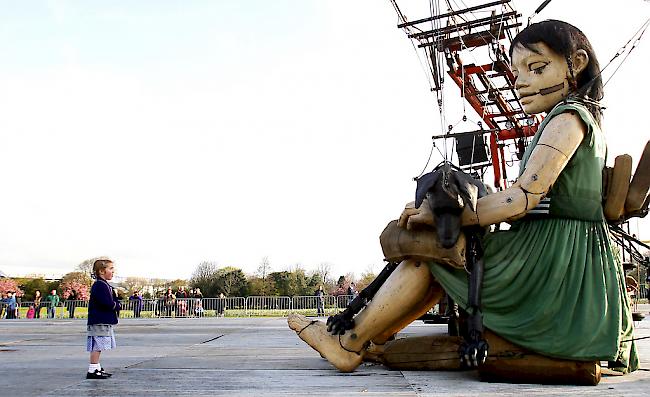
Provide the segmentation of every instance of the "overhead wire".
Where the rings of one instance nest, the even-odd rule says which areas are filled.
[[[634,41],[631,47],[627,52],[627,53],[620,62],[618,66],[614,70],[603,86],[607,85],[607,84],[617,72],[625,61],[626,61],[630,54],[636,47],[645,32],[650,24],[650,18],[648,18],[641,27],[636,31],[632,37],[616,54],[605,67],[601,70],[601,74],[610,63],[616,58],[621,55],[620,51],[625,49],[629,43],[630,43],[638,33],[638,37]]]
[[[467,51],[475,65],[479,63],[471,50],[467,46],[462,37],[461,30],[457,23],[455,18],[452,16],[450,20],[455,26],[457,35],[461,45],[461,49]],[[496,37],[493,35],[491,30],[487,30],[488,34],[493,39],[492,42],[498,42],[498,39],[501,35],[501,29],[502,29],[505,16],[503,4],[502,4],[499,25],[499,31]],[[462,85],[461,89],[462,93],[462,97],[465,97],[466,90],[465,89],[466,78],[464,65],[459,65],[461,68],[461,75]],[[488,93],[493,90],[498,90],[488,78],[486,88]],[[475,139],[473,139],[472,152],[470,159],[470,164],[474,164],[474,149]],[[484,120],[487,110],[487,106],[483,106],[483,111],[480,117]],[[462,101],[464,118],[466,116],[466,106],[465,101]],[[485,45],[491,44],[481,36],[481,39]],[[461,0],[462,5],[466,8],[469,8],[465,2]],[[493,65],[495,61],[491,56],[490,52],[488,52]],[[475,12],[470,12],[470,16],[475,16]],[[449,0],[447,0],[447,4],[451,7]],[[458,5],[454,0],[454,4],[458,7]],[[488,11],[492,14],[494,11]],[[475,17],[474,20],[479,19]],[[484,81],[481,83],[485,85]],[[454,141],[454,147],[456,142]]]
[[[402,23],[406,23],[407,19],[401,11],[395,0],[391,0],[391,4],[392,4],[398,16],[398,20]],[[425,71],[425,66],[423,62],[420,53],[417,49],[414,39],[409,39],[418,60],[423,71]],[[433,85],[431,81],[432,69],[430,64],[428,60],[426,60],[427,66],[429,68],[429,72],[424,73],[427,79],[430,89],[433,90]],[[406,31],[408,37],[409,32],[407,27],[402,29]]]

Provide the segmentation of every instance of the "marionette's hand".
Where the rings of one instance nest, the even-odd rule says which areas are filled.
[[[342,312],[328,318],[326,323],[327,327],[327,331],[334,335],[344,335],[346,331],[354,328],[354,321],[353,317],[354,315],[353,311],[348,308]]]
[[[398,226],[410,230],[418,225],[426,225],[433,226],[433,213],[432,213],[427,199],[425,198],[419,208],[415,208],[415,202],[410,202],[406,204],[405,208],[400,216],[398,223]]]

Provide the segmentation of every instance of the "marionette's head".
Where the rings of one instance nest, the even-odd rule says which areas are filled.
[[[569,96],[598,101],[603,98],[603,86],[598,62],[593,48],[584,34],[577,28],[565,22],[554,20],[547,20],[532,25],[521,31],[512,41],[510,52],[513,72],[516,78],[515,85],[524,111],[529,114],[548,112],[558,103]]]

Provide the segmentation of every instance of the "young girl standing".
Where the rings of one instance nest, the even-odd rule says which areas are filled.
[[[109,285],[107,281],[113,279],[114,269],[113,262],[109,259],[99,259],[94,262],[93,269],[93,277],[97,280],[92,284],[88,308],[87,339],[87,351],[90,352],[90,362],[86,378],[89,379],[106,379],[113,375],[106,372],[101,366],[99,362],[101,351],[115,348],[116,344],[113,330],[113,326],[118,323],[118,315],[121,307],[113,288]]]

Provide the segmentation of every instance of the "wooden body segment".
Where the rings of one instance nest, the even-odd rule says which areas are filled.
[[[481,381],[515,383],[564,384],[585,385],[597,385],[601,378],[600,361],[580,361],[557,359],[540,355],[511,343],[486,329],[485,337],[490,347],[488,358],[484,364],[478,367]],[[458,353],[462,338],[444,335],[432,335],[396,339],[386,343],[379,358],[382,363],[392,369],[399,370],[462,370]]]
[[[625,202],[625,214],[633,213],[640,210],[642,208],[648,194],[650,187],[650,141],[648,141],[642,154],[629,187],[629,190]]]
[[[604,206],[604,212],[605,218],[609,221],[616,221],[623,217],[624,213],[626,198],[628,193],[632,171],[632,157],[626,154],[616,156],[611,178],[607,182],[607,189],[606,198]]]
[[[405,259],[410,259],[418,261],[433,261],[449,265],[458,268],[463,268],[465,263],[465,252],[466,242],[464,234],[461,233],[457,243],[449,249],[443,248],[438,239],[434,228],[424,226],[420,228],[412,230],[408,230],[398,226],[398,220],[393,220],[386,227],[380,236],[380,242],[386,261],[399,262]]]

